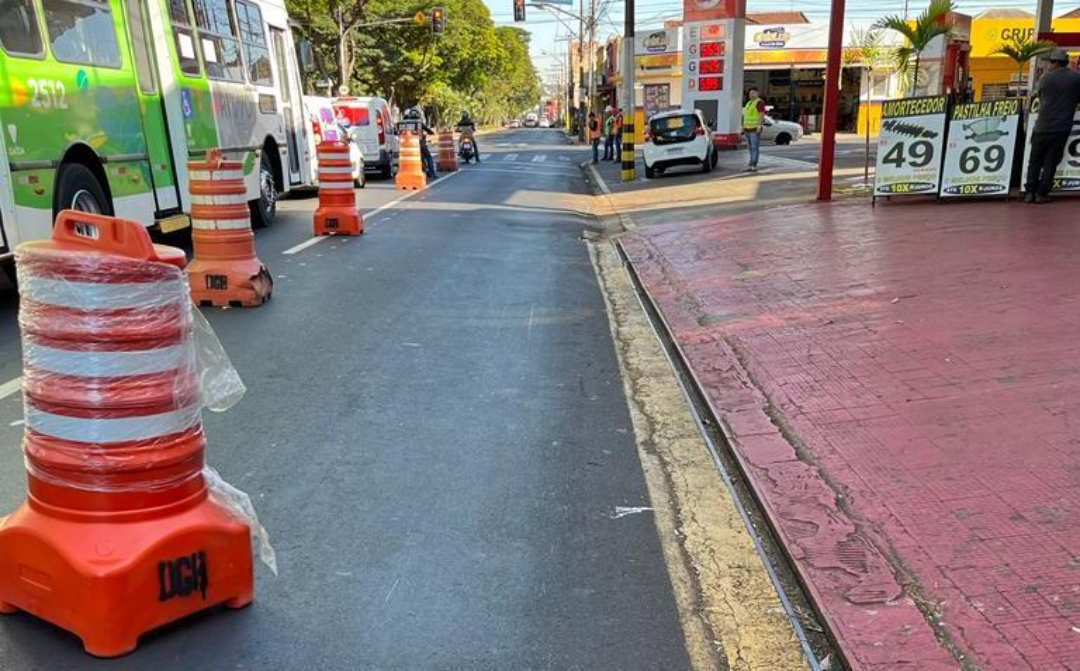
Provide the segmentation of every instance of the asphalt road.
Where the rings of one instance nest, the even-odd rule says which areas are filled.
[[[126,669],[684,669],[688,664],[676,609],[652,517],[648,513],[619,516],[615,510],[649,505],[601,293],[580,234],[595,223],[579,213],[582,150],[564,146],[558,131],[522,131],[480,138],[487,159],[386,210],[369,214],[399,195],[376,181],[360,193],[369,232],[360,239],[329,239],[289,255],[283,253],[309,239],[314,200],[286,201],[277,225],[257,235],[258,251],[276,279],[274,301],[259,309],[206,312],[250,390],[244,401],[225,415],[206,414],[210,461],[228,481],[251,494],[277,551],[280,577],[259,566],[255,605],[239,612],[213,612],[149,636],[135,654],[106,664],[84,655],[77,638],[23,614],[0,618],[0,666],[5,670]],[[24,497],[19,396],[13,393],[0,401],[0,511],[13,509]],[[19,374],[15,295],[0,288],[0,386]]]

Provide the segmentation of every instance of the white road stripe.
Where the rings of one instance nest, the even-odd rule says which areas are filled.
[[[20,391],[21,391],[21,386],[22,378],[19,377],[2,384],[0,384],[0,400]]]
[[[382,212],[397,205],[406,200],[424,192],[425,191],[408,191],[402,195],[369,212],[362,213],[365,219],[369,219]],[[327,239],[333,236],[315,236],[297,245],[282,252],[283,255],[294,255]],[[456,172],[445,173],[429,184],[430,187],[442,182],[455,176],[462,174],[461,170]]]
[[[504,156],[504,160],[508,162],[512,162],[517,160],[518,154],[514,153],[509,153]]]
[[[532,160],[533,163],[540,163],[545,162],[547,158],[545,154],[540,154],[533,157]]]

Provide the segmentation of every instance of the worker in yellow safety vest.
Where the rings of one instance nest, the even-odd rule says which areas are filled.
[[[756,172],[760,155],[761,136],[766,108],[765,102],[761,98],[757,88],[751,88],[748,93],[748,100],[743,109],[743,130],[746,138],[749,151],[749,164],[747,170],[751,172]]]
[[[587,125],[589,140],[591,144],[593,153],[593,164],[599,163],[599,147],[601,136],[601,123],[595,112],[591,111],[588,113]]]

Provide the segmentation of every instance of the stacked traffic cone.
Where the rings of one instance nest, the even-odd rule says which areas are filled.
[[[399,170],[397,174],[395,185],[398,190],[420,190],[425,188],[427,184],[426,176],[423,169],[420,146],[418,138],[412,131],[405,131],[401,138]]]
[[[261,305],[272,297],[273,281],[267,268],[256,255],[241,162],[225,161],[221,151],[214,149],[207,153],[205,160],[188,162],[190,183],[193,250],[193,260],[187,269],[193,300],[197,305],[223,307],[252,307]]]
[[[439,151],[437,165],[438,172],[453,172],[458,169],[458,165],[454,141],[454,135],[452,130],[444,130],[439,135]]]
[[[182,250],[153,245],[141,223],[65,210],[59,216],[51,240],[23,244],[16,253],[21,292],[20,321],[24,362],[25,435],[23,444],[28,478],[27,502],[0,523],[0,612],[23,610],[78,635],[90,654],[111,658],[134,650],[141,634],[213,606],[243,607],[254,599],[250,528],[210,496],[202,474],[205,448],[193,320]]]
[[[314,234],[318,236],[334,234],[349,235],[358,235],[364,232],[362,219],[357,209],[357,204],[353,184],[353,171],[348,144],[340,141],[322,141],[317,147],[319,178],[319,206],[314,215]]]

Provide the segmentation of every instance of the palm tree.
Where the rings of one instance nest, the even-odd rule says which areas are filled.
[[[990,53],[994,55],[1003,55],[1008,57],[1016,63],[1018,68],[1018,75],[1017,84],[1019,93],[1025,67],[1031,60],[1047,53],[1057,46],[1054,42],[1045,40],[1032,40],[1030,36],[1025,34],[1019,37],[1014,36],[1011,42],[1001,44]]]
[[[953,0],[931,0],[929,6],[912,22],[898,15],[885,16],[874,25],[874,29],[885,29],[897,32],[905,38],[906,44],[896,50],[898,69],[903,75],[912,72],[911,89],[917,91],[920,74],[920,64],[922,52],[937,38],[947,36],[952,32],[954,25],[952,21],[946,21],[947,17],[955,8]]]
[[[887,68],[888,64],[895,60],[894,49],[886,45],[884,36],[880,30],[876,29],[865,30],[856,28],[851,33],[850,40],[852,47],[844,51],[843,62],[845,66],[862,66],[866,71],[866,116],[864,120],[866,149],[864,167],[864,183],[869,184],[871,132],[871,124],[870,120],[875,79],[875,73]]]

